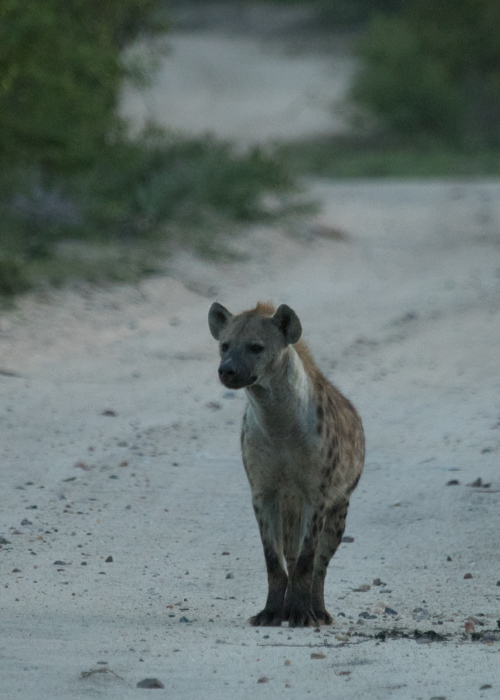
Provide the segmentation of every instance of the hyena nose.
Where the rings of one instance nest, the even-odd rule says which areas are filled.
[[[236,373],[236,369],[232,364],[225,362],[220,365],[218,370],[219,376],[221,380],[226,379],[231,379],[235,377]]]

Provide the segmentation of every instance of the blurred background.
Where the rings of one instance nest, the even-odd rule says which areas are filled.
[[[161,271],[165,258],[181,246],[206,256],[231,254],[221,241],[250,222],[270,221],[307,212],[311,208],[298,193],[306,175],[333,178],[456,178],[497,177],[500,171],[500,2],[493,0],[315,0],[299,2],[234,2],[142,0],[3,0],[0,8],[0,298],[3,302],[28,289],[83,280],[94,282],[138,280],[145,275]]]

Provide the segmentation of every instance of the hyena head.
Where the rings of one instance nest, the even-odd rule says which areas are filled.
[[[259,303],[256,308],[237,315],[232,314],[223,306],[215,301],[210,308],[208,316],[210,332],[219,343],[221,361],[218,372],[222,384],[231,389],[238,389],[265,382],[266,377],[277,369],[284,352],[288,345],[298,342],[302,331],[300,322],[294,311],[286,305],[280,305],[276,311],[270,304]]]

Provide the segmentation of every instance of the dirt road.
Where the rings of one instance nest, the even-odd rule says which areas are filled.
[[[318,224],[296,239],[276,229],[253,229],[243,241],[249,261],[220,266],[179,257],[170,277],[152,279],[135,288],[55,292],[47,299],[25,298],[15,312],[0,317],[0,453],[3,497],[0,515],[2,598],[0,698],[134,698],[143,693],[135,685],[146,678],[158,678],[166,688],[156,694],[171,698],[328,698],[386,700],[494,698],[500,693],[500,594],[499,533],[500,375],[500,187],[498,183],[335,183],[312,181],[307,185],[325,204]],[[303,322],[304,336],[323,370],[354,402],[363,417],[367,438],[367,469],[352,501],[344,543],[331,563],[324,596],[336,622],[331,629],[253,629],[245,621],[262,607],[266,591],[264,561],[239,452],[239,424],[245,397],[222,388],[217,379],[217,348],[206,327],[206,313],[215,298],[236,312],[264,298],[292,305]],[[330,226],[345,232],[343,241],[328,237]]]

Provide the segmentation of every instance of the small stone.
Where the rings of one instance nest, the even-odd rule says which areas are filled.
[[[105,560],[106,563],[112,563],[114,561],[112,556],[108,556]]]
[[[321,653],[311,653],[310,658],[313,659],[325,659],[326,657],[326,655]]]
[[[450,562],[452,561],[452,558],[449,556],[447,556],[447,561]]]
[[[359,617],[363,618],[364,619],[376,619],[376,615],[372,615],[365,611],[360,613],[359,612]]]
[[[417,621],[425,620],[430,618],[430,613],[427,609],[419,607],[416,607],[412,612],[413,619]]]
[[[189,623],[189,621],[187,617],[183,616],[179,619],[179,622],[184,623]]]
[[[480,687],[480,691],[488,689],[492,689],[492,685],[488,684],[486,684]]]
[[[163,689],[164,685],[156,678],[147,678],[137,683],[136,688],[154,689]]]
[[[263,683],[267,683],[269,682],[269,678],[265,676],[259,678],[257,682],[257,683],[261,684]]]
[[[103,411],[102,411],[101,415],[106,416],[112,417],[116,417],[117,413],[113,410],[111,409],[107,409]]]
[[[362,584],[356,589],[354,589],[354,592],[366,592],[370,590],[371,586],[367,584]]]
[[[10,544],[10,541],[9,541],[2,537],[0,537],[0,545],[9,544]]]
[[[223,552],[222,553],[223,556],[231,554],[227,551],[225,551]]]
[[[377,586],[385,585],[381,580],[380,578],[377,578],[373,580],[372,585]]]
[[[226,579],[234,579],[234,575],[233,573],[229,573],[226,575]]]
[[[464,626],[466,635],[467,634],[471,634],[475,632],[475,626],[473,622],[471,621],[467,621]]]
[[[291,666],[291,661],[287,659],[286,661],[285,659],[284,666],[290,667],[288,666]]]
[[[458,485],[461,483],[458,480],[454,479],[449,481],[448,481],[446,485],[449,486]]]
[[[498,580],[496,584],[496,586],[500,586],[500,580]]]
[[[16,568],[14,569],[13,569],[12,573],[20,573],[21,571],[20,569]]]
[[[348,536],[344,536],[341,541],[343,542],[341,543],[352,543],[355,541],[354,537]]]
[[[57,560],[52,564],[56,565],[61,566],[66,566],[66,562],[61,560]]]
[[[397,611],[396,611],[389,607],[386,607],[384,611],[385,614],[394,615],[398,615]]]
[[[463,578],[466,579],[472,579],[473,577],[474,576],[470,573],[466,573]]]
[[[30,521],[26,518],[24,518],[21,522],[21,526],[27,526],[32,525],[32,521]]]
[[[491,483],[483,483],[481,478],[479,476],[475,481],[468,484],[466,485],[475,488],[489,488],[491,485]]]

